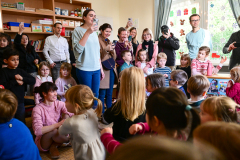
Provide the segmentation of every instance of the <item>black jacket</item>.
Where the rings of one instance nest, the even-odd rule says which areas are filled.
[[[165,39],[162,35],[159,39],[158,44],[158,53],[163,52],[167,55],[167,59],[166,66],[175,66],[176,54],[175,50],[178,50],[180,47],[179,43],[179,39],[174,36],[172,32],[171,35],[168,39]]]
[[[229,70],[230,70],[237,65],[240,65],[240,47],[237,48],[232,51],[232,54],[230,58],[229,66]],[[240,42],[240,29],[239,31],[232,34],[228,41],[225,45],[223,49],[223,53],[226,54],[230,53],[229,51],[228,53],[228,48],[230,44],[236,41],[236,42]]]
[[[18,68],[20,68],[24,70],[28,73],[30,73],[37,72],[38,70],[38,69],[35,64],[34,61],[36,59],[38,59],[40,64],[41,60],[42,61],[38,54],[35,51],[34,47],[32,47],[31,52],[27,52],[27,50],[23,47],[25,46],[21,45],[21,41],[22,35],[17,34],[14,40],[14,46],[17,51],[18,49],[19,55],[19,64]]]
[[[3,62],[4,58],[3,52],[7,49],[11,47],[7,46],[3,48],[0,48],[0,70],[2,67],[2,65],[8,65]]]

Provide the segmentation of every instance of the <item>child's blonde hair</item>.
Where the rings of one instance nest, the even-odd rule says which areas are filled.
[[[60,71],[60,78],[64,78],[63,77],[61,73],[61,70],[64,69],[65,69],[70,72],[71,72],[72,66],[72,65],[66,62],[64,62],[61,64]],[[69,75],[65,78],[70,78],[71,77],[71,73],[69,73]]]
[[[43,66],[47,66],[49,69],[49,76],[51,76],[51,71],[50,64],[46,61],[42,61],[39,65],[38,71],[38,75],[41,75],[41,69]]]
[[[230,70],[231,77],[232,76],[233,77],[233,81],[239,83],[240,83],[240,67],[238,66],[233,68]]]
[[[167,56],[164,52],[160,52],[157,56],[157,60],[162,59],[162,58],[167,60]]]
[[[205,92],[207,92],[210,86],[210,83],[206,76],[200,75],[195,75],[191,77],[190,77],[187,84],[187,89],[192,96],[200,96]]]
[[[0,89],[0,112],[1,110],[0,115],[0,123],[5,123],[11,120],[15,114],[17,109],[18,103],[16,96],[10,91],[6,89]]]
[[[199,48],[199,51],[205,51],[206,52],[206,56],[208,56],[210,52],[210,48],[207,46],[203,46]]]
[[[215,118],[215,121],[235,122],[237,122],[238,118],[236,109],[237,105],[232,99],[228,97],[219,96],[212,96],[214,97],[210,97],[203,101],[201,104],[203,111],[206,112],[211,115]]]
[[[121,112],[125,119],[127,119],[133,121],[139,116],[145,112],[145,80],[143,72],[143,70],[139,68],[135,67],[131,67],[131,68],[124,69],[122,72],[120,89],[117,103],[121,103],[121,107],[117,113]]]
[[[144,41],[144,33],[147,33],[151,35],[151,40],[153,41],[154,38],[153,35],[152,31],[148,28],[145,28],[142,33],[142,41]]]
[[[94,95],[92,91],[88,86],[84,85],[76,85],[67,90],[66,94],[65,95],[66,101],[72,104],[75,108],[75,113],[78,114],[83,113],[92,108],[94,104],[94,100],[97,100],[98,104],[96,110],[95,108],[95,113],[96,113],[98,117],[100,117],[102,112],[102,103],[99,99],[94,97]]]
[[[189,54],[184,54],[181,56],[181,60],[187,59],[188,62],[186,67],[190,66],[191,64],[191,60]],[[181,64],[180,65],[181,67]]]
[[[204,141],[202,142],[208,143],[215,147],[216,148],[229,160],[239,160],[239,155],[240,149],[239,147],[240,141],[239,137],[240,133],[240,128],[239,124],[222,122],[208,122],[201,125],[195,129],[193,135],[195,140]]]

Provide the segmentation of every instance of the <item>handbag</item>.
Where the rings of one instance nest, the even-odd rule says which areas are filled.
[[[115,62],[113,58],[110,58],[102,62],[102,65],[105,70],[110,70],[115,68]]]

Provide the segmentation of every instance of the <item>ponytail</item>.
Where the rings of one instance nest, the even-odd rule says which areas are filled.
[[[190,112],[192,116],[191,120],[190,124],[191,122],[191,126],[189,134],[187,141],[192,141],[193,137],[193,133],[194,129],[200,125],[200,119],[199,115],[196,110],[192,108],[189,112]],[[189,116],[188,119],[190,120]]]
[[[99,118],[101,116],[103,107],[102,106],[102,101],[99,99],[94,97],[94,100],[97,100],[98,104],[96,110],[95,108],[95,112]]]

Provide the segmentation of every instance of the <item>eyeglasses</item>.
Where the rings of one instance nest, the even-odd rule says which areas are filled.
[[[143,34],[144,37],[151,35],[149,34]]]
[[[191,22],[198,22],[199,20],[200,19],[196,20],[191,20]]]

